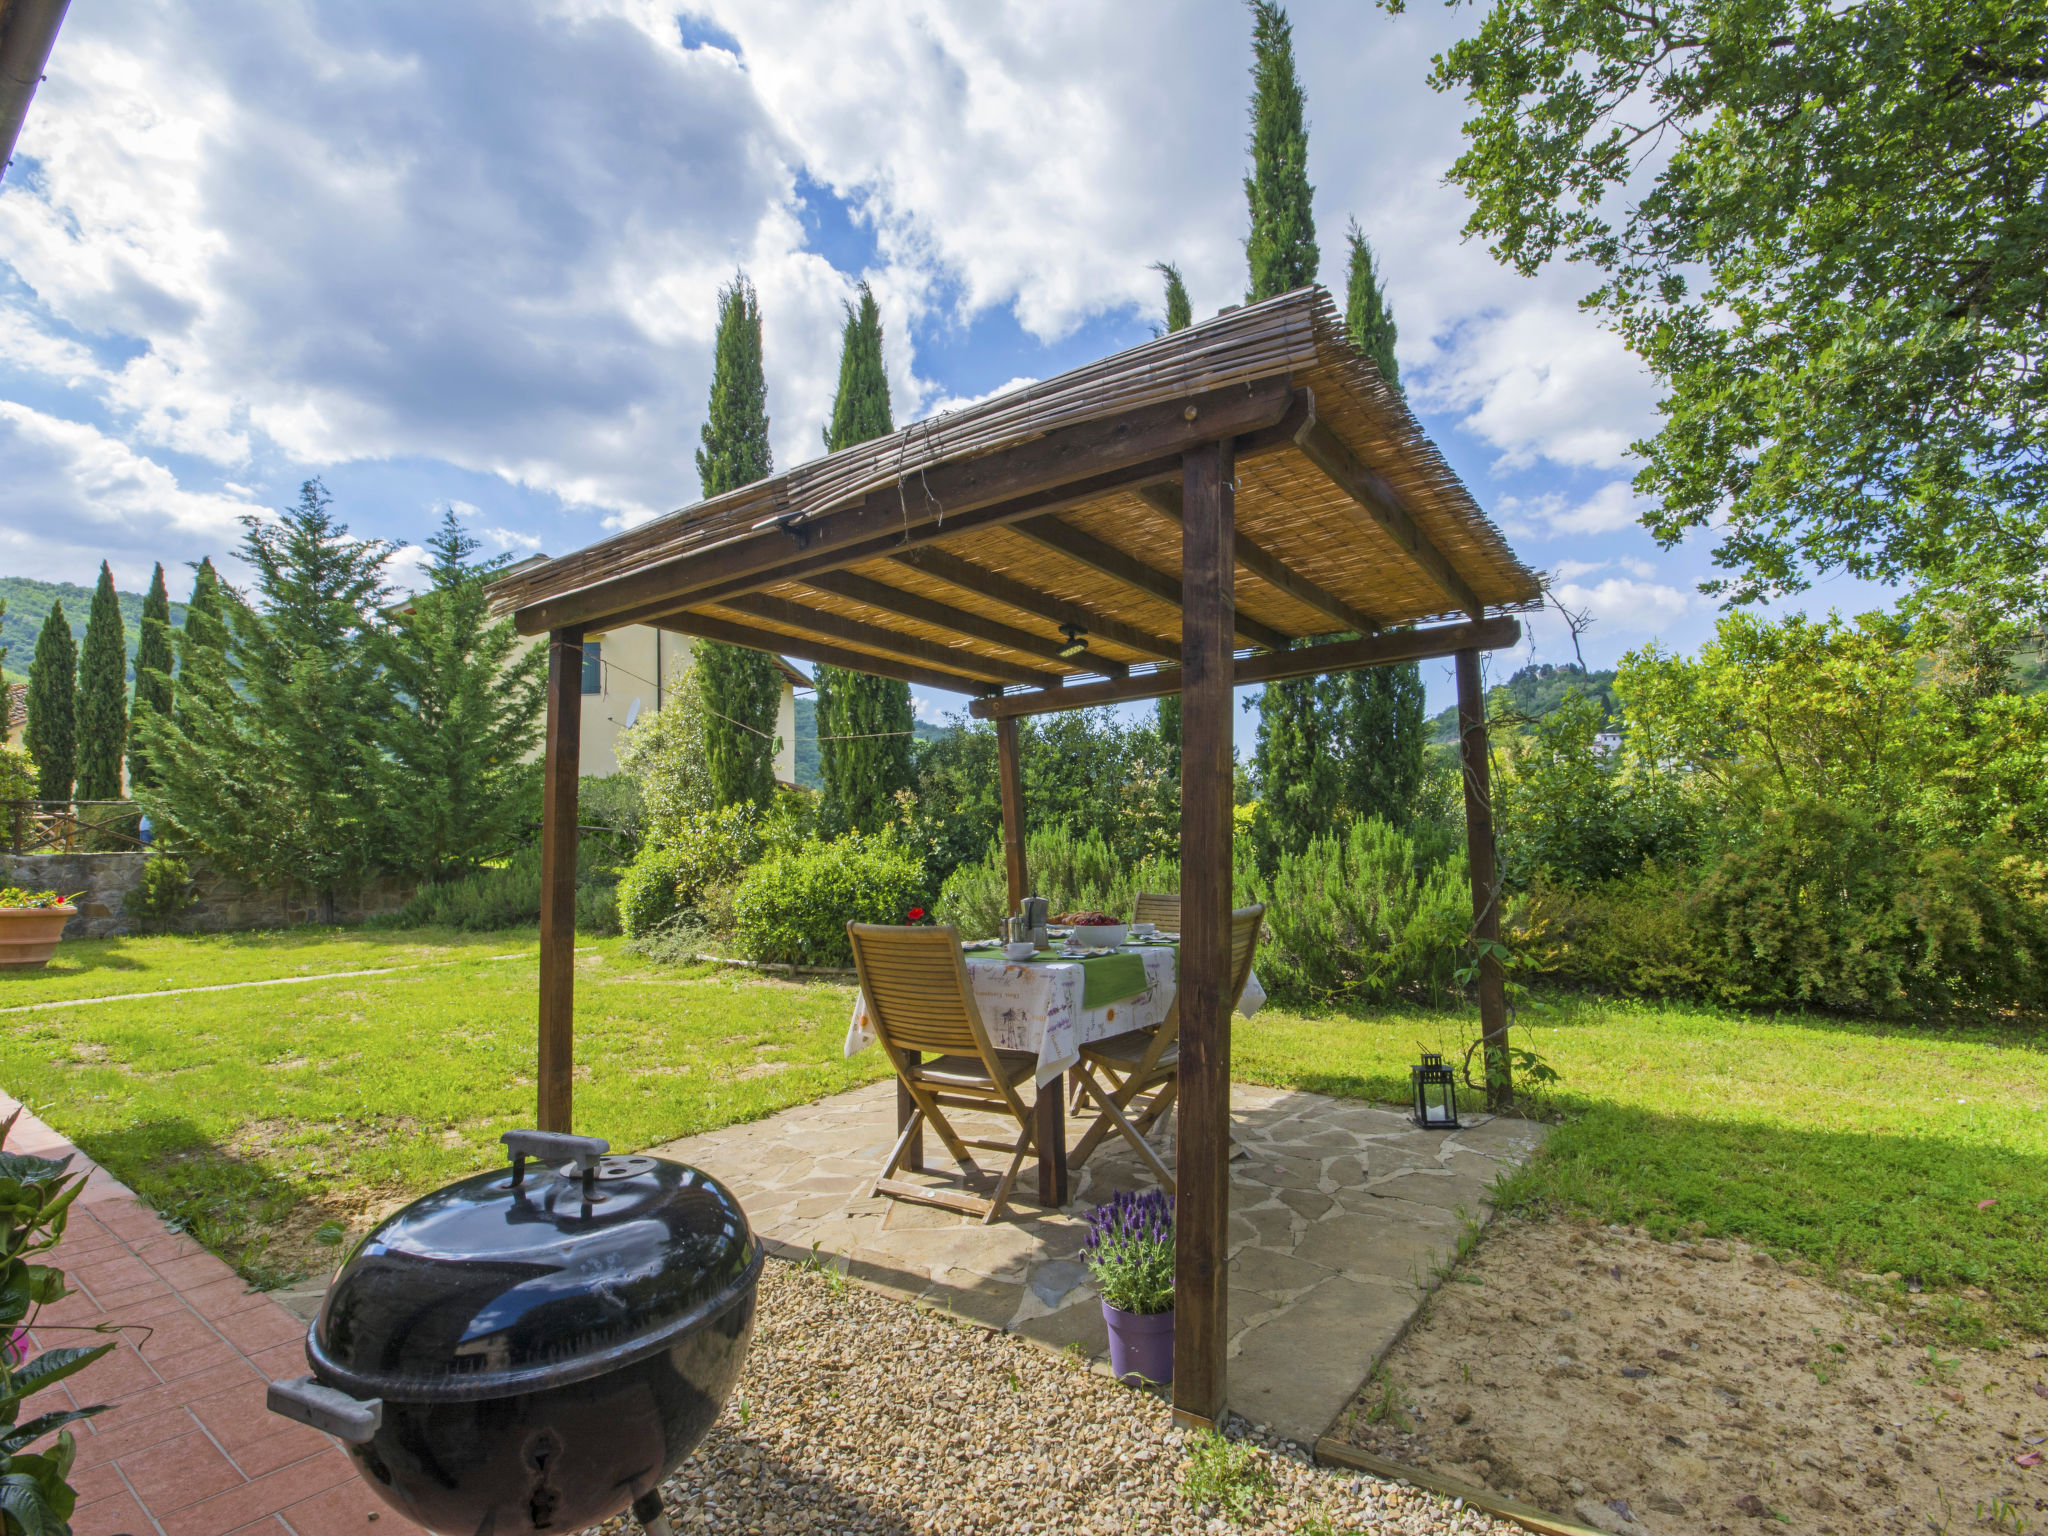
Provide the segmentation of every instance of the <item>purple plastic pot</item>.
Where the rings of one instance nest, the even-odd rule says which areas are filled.
[[[1135,1377],[1146,1383],[1165,1384],[1172,1382],[1174,1312],[1170,1309],[1162,1313],[1146,1314],[1127,1312],[1105,1301],[1102,1305],[1109,1341],[1109,1355],[1112,1372],[1119,1381]]]

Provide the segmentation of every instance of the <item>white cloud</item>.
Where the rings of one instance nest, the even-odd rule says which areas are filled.
[[[1610,629],[1643,634],[1657,634],[1690,611],[1701,600],[1697,595],[1668,585],[1622,577],[1609,577],[1590,587],[1568,581],[1555,588],[1555,597],[1574,612],[1589,612],[1594,621]]]
[[[932,417],[969,408],[987,401],[1031,386],[1039,381],[1034,377],[1018,376],[982,394],[970,396],[950,396],[934,401],[921,413],[921,417]]]
[[[0,522],[0,546],[8,571],[46,579],[75,580],[107,558],[124,588],[139,591],[156,559],[167,563],[219,552],[240,538],[239,518],[263,510],[241,499],[183,489],[170,470],[93,428],[0,400],[0,465],[6,466],[7,514]]]
[[[1557,562],[1551,573],[1560,580],[1571,581],[1605,568],[1611,562],[1603,560],[1590,562],[1570,559]]]
[[[1611,481],[1582,501],[1554,491],[1525,498],[1509,495],[1499,498],[1498,509],[1504,529],[1513,536],[1543,538],[1610,534],[1636,526],[1643,506],[1626,481]]]

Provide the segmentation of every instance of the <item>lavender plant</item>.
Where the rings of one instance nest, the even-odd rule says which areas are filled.
[[[1088,1213],[1089,1230],[1081,1255],[1093,1276],[1103,1300],[1124,1312],[1156,1315],[1174,1309],[1174,1234],[1173,1199],[1159,1190],[1142,1193],[1120,1192]]]

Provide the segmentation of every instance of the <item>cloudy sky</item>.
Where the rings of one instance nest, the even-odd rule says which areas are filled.
[[[555,553],[693,499],[718,285],[744,266],[762,294],[777,466],[816,456],[834,382],[841,307],[864,277],[882,302],[898,423],[1115,351],[1150,335],[1161,303],[1153,261],[1179,262],[1201,317],[1242,298],[1248,22],[1235,0],[711,1],[688,13],[648,0],[439,0],[429,6],[348,0],[99,0],[71,11],[0,194],[0,573],[87,582],[102,557],[137,591],[150,571],[231,550],[243,515],[288,503],[305,477],[321,475],[355,531],[417,542],[452,503],[492,548]],[[1654,392],[1631,356],[1576,308],[1583,273],[1520,279],[1460,237],[1465,201],[1441,179],[1459,148],[1463,104],[1425,85],[1429,61],[1474,14],[1427,5],[1404,17],[1332,0],[1292,4],[1306,93],[1325,283],[1341,285],[1344,224],[1356,216],[1382,253],[1411,401],[1478,498],[1569,605],[1593,613],[1585,655],[1598,666],[1653,637],[1689,647],[1712,628],[1704,549],[1661,551],[1635,524],[1626,445],[1654,425]],[[1570,658],[1562,625],[1539,620],[1524,656]],[[1868,591],[1822,586],[1809,605],[1869,606]]]

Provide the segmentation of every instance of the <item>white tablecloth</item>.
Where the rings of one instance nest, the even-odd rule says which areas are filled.
[[[1080,963],[1015,963],[996,953],[969,953],[965,963],[986,1030],[995,1048],[1032,1052],[1038,1056],[1037,1083],[1045,1085],[1078,1062],[1080,1045],[1163,1022],[1175,996],[1175,950],[1169,946],[1139,947],[1150,985],[1142,992],[1091,1010],[1082,1007],[1085,979]],[[874,1042],[863,994],[856,995],[843,1050],[850,1057]],[[1254,975],[1239,1000],[1238,1013],[1250,1018],[1267,999]]]

